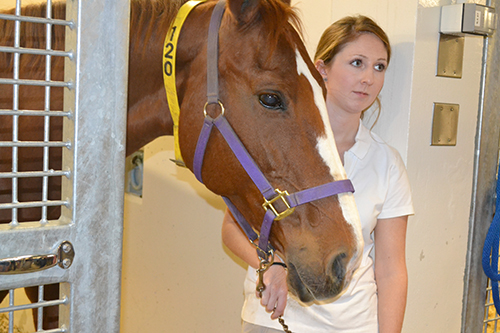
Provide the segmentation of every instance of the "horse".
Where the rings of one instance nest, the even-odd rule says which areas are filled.
[[[300,19],[288,0],[227,0],[226,11],[221,19],[218,56],[220,95],[228,122],[251,157],[273,188],[297,192],[346,178],[335,144],[324,101],[325,86],[308,55],[300,35]],[[363,245],[359,220],[352,193],[341,193],[322,198],[297,207],[290,215],[272,224],[269,242],[288,265],[288,283],[290,292],[304,302],[334,301],[346,288],[359,263]],[[174,122],[166,96],[162,73],[163,45],[168,29],[185,0],[132,0],[131,4],[126,154],[130,154],[159,136],[173,135]],[[186,167],[194,172],[198,135],[204,125],[207,81],[207,32],[216,1],[209,0],[196,6],[187,17],[180,33],[177,47],[176,86],[180,115],[178,127],[179,146]],[[210,135],[200,172],[204,183],[209,190],[228,199],[257,232],[261,231],[262,221],[266,213],[262,206],[262,195],[219,131],[214,130]],[[20,110],[43,110],[43,87],[20,86]],[[21,46],[31,48],[44,47],[45,26],[22,22]],[[43,117],[20,117],[20,140],[42,141]],[[21,55],[21,78],[42,79],[44,74],[42,56]],[[40,170],[43,158],[41,149],[24,148],[19,151],[19,171]],[[19,182],[19,202],[40,200],[41,180],[23,177]],[[19,222],[57,219],[60,213],[57,207],[43,214],[40,208],[19,209],[17,218]],[[13,34],[12,21],[0,21],[0,42],[2,46],[12,46]],[[12,141],[10,115],[0,115],[0,141]],[[12,78],[12,54],[0,54],[0,77]],[[0,203],[12,202],[11,181],[0,177]],[[11,149],[0,148],[0,172],[9,172],[12,165]],[[53,26],[52,49],[64,50],[64,30]],[[62,110],[62,88],[51,88],[50,109]],[[43,329],[57,328],[57,308],[51,314],[48,307],[44,312]],[[60,57],[52,57],[52,80],[63,80],[63,65]],[[45,16],[45,4],[24,6],[23,16]],[[3,88],[0,92],[0,110],[12,108],[12,91]],[[62,124],[57,117],[51,121],[51,140],[61,140]],[[51,149],[50,169],[61,170],[61,149]],[[49,185],[49,199],[60,200],[60,182],[55,178]],[[55,2],[53,8],[53,18],[64,18],[65,4]],[[10,210],[0,210],[0,222],[9,223],[13,219]],[[30,301],[36,302],[38,297],[36,288],[26,288]],[[56,298],[56,286],[45,290],[46,299]],[[209,113],[219,112],[218,107],[209,109]],[[8,292],[0,292],[0,302]]]

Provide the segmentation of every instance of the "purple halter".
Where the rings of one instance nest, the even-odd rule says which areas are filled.
[[[219,98],[218,75],[218,33],[225,7],[225,0],[220,0],[216,5],[211,18],[209,29],[207,51],[207,101],[204,112],[205,116],[204,123],[198,140],[193,163],[194,175],[202,183],[201,173],[205,151],[211,131],[214,126],[218,129],[243,167],[263,196],[264,202],[262,207],[266,210],[259,236],[228,198],[223,198],[229,209],[252,243],[259,239],[257,253],[262,260],[267,260],[272,253],[273,249],[269,243],[269,239],[272,223],[276,220],[280,220],[294,212],[294,207],[313,201],[346,192],[355,192],[350,180],[339,180],[291,194],[274,188],[267,180],[230,125],[224,115],[224,108]],[[214,119],[207,115],[206,107],[211,104],[219,104],[222,113]],[[274,205],[275,201],[281,201],[287,208],[283,211],[279,212]]]

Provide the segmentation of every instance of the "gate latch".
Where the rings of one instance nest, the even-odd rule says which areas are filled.
[[[57,265],[64,269],[68,269],[73,263],[75,253],[73,245],[68,241],[64,241],[59,246],[55,254],[39,255],[29,255],[10,258],[0,259],[0,275],[31,273],[47,269]]]

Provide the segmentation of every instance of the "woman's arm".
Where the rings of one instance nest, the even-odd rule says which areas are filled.
[[[264,274],[264,283],[267,287],[262,294],[261,303],[265,308],[267,312],[271,313],[271,318],[276,319],[283,314],[286,304],[288,290],[286,282],[286,278],[287,274],[285,269],[281,266],[277,265],[272,265]],[[259,268],[260,261],[255,248],[249,241],[246,236],[237,224],[232,215],[226,210],[222,226],[222,239],[224,243],[233,253],[255,269]],[[280,261],[279,257],[275,256],[275,261]]]
[[[379,219],[375,228],[375,276],[378,292],[378,307],[379,333],[401,333],[406,305],[408,279],[406,265],[405,249],[406,243],[406,233],[408,216],[403,216],[399,217],[386,219]]]

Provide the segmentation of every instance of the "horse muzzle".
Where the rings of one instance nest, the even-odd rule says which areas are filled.
[[[309,266],[303,266],[293,262],[287,262],[288,270],[288,278],[289,291],[299,299],[302,303],[321,302],[330,302],[336,300],[342,294],[349,283],[352,275],[347,269],[349,261],[347,253],[341,253],[333,257],[323,270],[322,268],[319,274],[315,273],[316,270]]]

